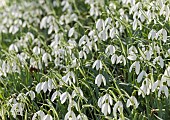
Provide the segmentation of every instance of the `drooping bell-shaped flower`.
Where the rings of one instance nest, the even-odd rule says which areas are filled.
[[[99,88],[101,84],[103,81],[104,86],[106,86],[106,81],[105,77],[101,74],[98,74],[95,79],[95,85],[96,83]]]
[[[136,98],[134,97],[136,96],[131,96],[127,101],[126,106],[129,107],[132,105],[133,105],[135,109],[138,108],[139,103],[138,102]]]
[[[92,68],[95,68],[96,66],[96,70],[102,69],[102,64],[101,60],[96,60],[93,64]]]

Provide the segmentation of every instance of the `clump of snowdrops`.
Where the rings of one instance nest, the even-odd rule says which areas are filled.
[[[170,21],[170,5],[169,1],[163,0],[71,0],[7,0],[0,0],[0,95],[0,119],[4,120],[8,119],[21,120],[56,120],[60,119],[69,120],[99,120],[101,119],[138,120],[170,119],[170,101],[169,97],[170,77],[170,41],[169,37]]]

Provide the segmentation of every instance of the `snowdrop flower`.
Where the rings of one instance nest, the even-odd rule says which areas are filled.
[[[112,45],[108,45],[105,51],[105,53],[109,56],[114,54],[116,50],[114,46]]]
[[[81,113],[77,116],[77,119],[75,120],[88,120],[87,116],[85,114]]]
[[[169,6],[167,4],[165,10],[165,15],[166,17],[165,21],[168,21],[170,14]]]
[[[96,60],[93,64],[92,68],[95,68],[96,66],[96,70],[102,69],[102,62],[100,60]]]
[[[60,95],[60,98],[61,104],[66,103],[64,102],[68,99],[66,98],[70,98],[70,94],[68,92],[64,92],[64,93]]]
[[[48,82],[44,81],[46,82],[42,82],[41,89],[41,91],[42,89],[44,93],[46,93],[48,88]]]
[[[123,63],[125,67],[126,64],[126,60],[124,56],[122,55],[121,55],[118,57],[117,58],[116,64],[124,62]]]
[[[156,57],[153,61],[154,66],[156,63],[157,61],[158,63],[162,69],[164,66],[164,61],[161,56],[157,56],[159,57]],[[159,61],[160,62],[158,62],[158,61]]]
[[[22,103],[16,103],[12,105],[11,112],[14,118],[16,118],[16,115],[20,115],[23,116],[24,106],[24,104]]]
[[[42,120],[53,120],[52,116],[48,114],[44,116]]]
[[[33,53],[36,55],[39,55],[40,53],[40,48],[37,46],[36,45],[33,49]]]
[[[135,70],[136,74],[139,74],[140,70],[140,65],[139,61],[135,61],[130,67],[129,72],[131,72],[133,67],[135,67]]]
[[[70,86],[73,80],[73,84],[74,83],[76,82],[75,75],[73,71],[69,71],[66,75],[62,77],[62,79],[67,85],[69,83]],[[72,77],[72,80],[71,79]]]
[[[157,80],[157,81],[153,83],[152,88],[152,92],[154,92],[157,88],[158,87],[163,85],[163,81],[161,80]]]
[[[9,51],[13,51],[18,52],[18,48],[15,44],[11,44],[9,47]]]
[[[165,75],[163,75],[161,79],[162,80],[157,80],[157,81],[153,83],[152,88],[152,92],[153,92],[158,88],[159,89],[158,94],[158,96],[159,98],[162,91],[164,92],[166,97],[168,98],[169,93],[168,88],[165,84],[165,83],[167,80]]]
[[[147,51],[149,50],[147,50],[143,53],[146,55],[146,59],[149,61],[150,60],[153,53],[152,50]]]
[[[105,94],[104,96],[99,98],[98,101],[98,106],[101,108],[102,112],[103,114],[104,112],[105,117],[106,115],[111,113],[111,109],[110,105],[114,104],[113,103],[113,101],[110,95],[109,94]]]
[[[16,34],[19,30],[19,29],[16,25],[12,25],[9,29],[9,33]]]
[[[143,77],[143,76],[147,77],[147,74],[143,69],[139,75],[138,74],[137,81],[138,83],[141,82],[141,81]]]
[[[45,66],[48,66],[48,58],[51,62],[52,60],[51,55],[48,53],[44,53],[42,57],[42,60],[45,64]]]
[[[164,92],[166,97],[168,98],[169,94],[168,87],[165,85],[161,85],[163,86],[160,86],[158,94],[158,96],[159,98],[162,91]]]
[[[69,31],[68,33],[68,37],[71,37],[74,33],[75,30],[73,26]]]
[[[99,88],[101,84],[103,81],[104,86],[106,86],[106,81],[105,77],[101,74],[98,74],[95,79],[95,85],[96,83]]]
[[[58,91],[56,91],[52,94],[51,101],[54,102],[54,100],[55,100],[57,96],[61,96],[61,93]]]
[[[51,90],[55,88],[53,79],[49,79],[47,82],[48,86],[47,86],[49,91],[51,92]]]
[[[116,35],[117,34],[119,34],[118,30],[114,27],[110,29],[109,35],[112,40]]]
[[[133,105],[135,109],[138,108],[139,103],[138,103],[136,98],[134,97],[136,96],[131,96],[127,101],[127,102],[126,106],[129,107],[132,105]]]
[[[31,98],[32,101],[35,97],[35,95],[34,91],[30,90],[32,91],[27,92],[26,95],[29,95]]]
[[[98,35],[101,40],[106,41],[108,39],[108,35],[106,30],[105,29],[101,31]]]
[[[118,57],[115,53],[113,56],[112,54],[111,60],[112,64],[115,64]]]
[[[142,97],[145,97],[145,95],[149,95],[150,93],[150,89],[151,91],[152,86],[151,82],[149,78],[145,78],[143,82],[142,81],[142,86],[140,88],[138,92],[138,95],[141,95],[142,93]]]
[[[36,86],[35,91],[38,93],[40,93],[42,85],[42,83],[38,83]]]
[[[69,98],[69,102],[67,110],[70,111],[71,111],[74,106],[78,112],[78,106],[76,102],[71,98]]]
[[[105,27],[104,20],[102,19],[98,19],[96,23],[96,29],[99,31],[103,30]]]
[[[163,42],[166,42],[167,40],[167,31],[164,29],[162,29],[163,38]]]
[[[122,113],[123,115],[123,105],[121,101],[117,101],[113,108],[113,112],[114,118],[117,118],[117,109],[121,115]]]
[[[32,118],[32,120],[36,120],[37,116],[39,116],[41,120],[43,120],[44,116],[45,116],[44,112],[40,110],[41,111],[39,111],[35,113],[34,114]]]
[[[132,61],[134,61],[138,58],[137,57],[135,53],[131,53],[127,58]]]
[[[79,58],[84,58],[86,61],[87,57],[87,56],[85,52],[81,50],[79,53]]]
[[[78,95],[76,94],[78,94],[82,97],[84,97],[83,92],[80,87],[75,87],[75,89],[72,93],[72,98],[73,98]]]
[[[83,35],[80,39],[79,42],[79,46],[83,45],[87,42],[89,42],[89,39],[87,35]]]
[[[76,120],[76,116],[74,112],[72,111],[68,111],[65,116],[64,120]]]
[[[155,37],[156,39],[156,31],[153,29],[149,32],[148,37],[149,40],[151,37],[152,41]]]
[[[167,82],[168,86],[170,86],[170,66],[168,66],[168,67],[165,71],[162,77],[161,81],[166,82]]]

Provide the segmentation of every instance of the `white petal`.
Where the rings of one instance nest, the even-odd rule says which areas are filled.
[[[38,93],[40,93],[41,89],[42,83],[38,83],[36,86],[35,91]]]
[[[111,60],[112,64],[115,64],[117,57],[117,55],[115,53],[113,56],[112,54]]]
[[[130,107],[131,103],[130,99],[128,99],[126,105],[128,107]]]
[[[51,98],[52,103],[56,98],[58,94],[58,91],[54,92]]]
[[[70,29],[68,35],[68,37],[71,37],[73,34],[75,30],[74,31],[74,27]]]
[[[164,85],[164,89],[163,87],[165,95],[168,99],[169,92],[168,91],[168,87]]]
[[[139,61],[136,61],[136,65],[135,68],[136,74],[139,74],[140,70],[140,65]]]
[[[41,88],[42,89],[45,94],[48,88],[48,82],[43,82]]]
[[[108,107],[107,103],[104,103],[102,106],[102,113],[104,113],[105,117],[107,115]]]
[[[167,40],[167,31],[164,29],[162,29],[163,39],[164,42],[168,41]]]
[[[142,72],[138,75],[137,80],[138,83],[141,82],[141,81],[143,77],[146,73],[143,69]]]
[[[131,54],[133,55],[130,55],[127,57],[128,59],[133,61],[136,60],[137,56],[135,54]]]
[[[68,95],[68,93],[67,92],[63,92],[65,93],[61,94],[60,99],[62,105],[66,100]]]
[[[158,79],[152,86],[152,92],[154,92],[158,86],[159,82]]]

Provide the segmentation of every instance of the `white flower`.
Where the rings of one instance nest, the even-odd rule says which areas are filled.
[[[42,89],[44,93],[46,93],[48,88],[48,82],[42,82],[41,89],[41,91]]]
[[[113,112],[114,118],[117,118],[117,109],[121,115],[123,112],[123,105],[121,101],[117,101],[113,108]]]
[[[39,47],[37,46],[36,45],[33,49],[33,53],[37,55],[39,55],[41,51]]]
[[[15,44],[11,44],[9,47],[9,51],[13,51],[18,52],[18,48]]]
[[[102,62],[100,60],[96,60],[93,64],[92,68],[95,68],[96,66],[96,70],[102,69]]]
[[[109,55],[109,56],[114,54],[116,49],[115,48],[113,45],[108,45],[105,51],[106,54]]]
[[[165,85],[161,85],[163,86],[160,86],[158,94],[158,96],[159,98],[162,91],[164,92],[166,97],[168,98],[169,94],[168,87]]]
[[[126,60],[124,56],[122,55],[121,55],[118,57],[117,58],[116,64],[122,63],[123,62],[125,67],[126,63]],[[111,57],[111,59],[112,59],[112,58]]]
[[[68,35],[68,37],[71,37],[74,33],[75,29],[74,31],[74,27],[73,27],[69,30]]]
[[[164,29],[162,29],[163,38],[163,42],[166,42],[167,40],[167,31]]]
[[[45,66],[48,66],[48,58],[51,62],[52,60],[51,55],[48,53],[44,53],[42,57],[42,60],[45,64]]]
[[[108,35],[106,30],[105,29],[101,31],[98,35],[101,40],[106,41],[108,39]]]
[[[32,118],[32,120],[36,120],[37,114],[40,118],[40,120],[44,120],[43,119],[45,115],[44,112],[40,110],[41,111],[39,111],[35,113],[34,114]]]
[[[156,64],[157,61],[158,63],[162,69],[164,66],[164,61],[161,56],[159,56],[157,57],[153,60],[153,64]],[[159,61],[160,62],[158,62],[158,61]]]
[[[95,85],[96,83],[99,88],[101,84],[103,81],[104,86],[106,86],[106,81],[105,77],[101,74],[98,74],[95,79]]]
[[[62,77],[62,79],[67,85],[69,83],[70,86],[73,80],[73,84],[74,83],[76,82],[74,72],[73,71],[69,71],[66,75]],[[72,77],[72,80],[71,79]]]
[[[138,107],[139,103],[138,103],[136,98],[134,97],[136,96],[131,96],[127,101],[127,102],[126,106],[129,107],[132,105],[136,108],[135,109]]]
[[[55,88],[54,85],[53,81],[54,82],[52,79],[50,79],[46,82],[48,82],[48,89],[51,93],[51,90]]]
[[[142,81],[142,86],[140,88],[138,92],[138,95],[142,94],[142,97],[145,97],[145,95],[149,95],[150,93],[150,91],[152,87],[151,82],[149,78],[145,78],[143,82]]]
[[[127,58],[132,61],[135,61],[137,58],[136,54],[130,54]]]
[[[118,57],[115,53],[113,56],[112,54],[111,60],[112,64],[115,64]]]
[[[104,29],[105,27],[104,20],[102,19],[98,19],[96,23],[96,27],[98,31],[100,31]]]
[[[157,81],[153,83],[152,88],[152,92],[154,92],[158,86],[162,86],[163,84],[163,82],[159,80],[157,80]]]
[[[52,103],[56,98],[56,97],[61,95],[62,94],[58,91],[55,91],[52,95],[51,99]]]
[[[64,120],[76,120],[76,116],[74,112],[72,111],[68,111],[65,116]]]
[[[112,40],[116,35],[117,33],[118,35],[118,30],[114,27],[110,29],[110,31],[109,35]]]
[[[35,91],[38,93],[40,93],[41,89],[42,83],[38,83],[36,86]]]
[[[113,101],[110,95],[109,94],[105,94],[104,96],[99,98],[98,101],[98,106],[101,108],[102,112],[103,114],[104,112],[105,117],[106,115],[111,113],[111,109],[110,105],[114,104],[113,103]]]
[[[111,112],[111,108],[109,104],[110,103],[104,103],[102,106],[102,114],[103,112],[106,117],[107,113],[110,114]]]
[[[82,113],[78,115],[76,120],[88,120],[87,116],[84,114]]]
[[[29,95],[31,98],[32,101],[35,97],[35,95],[34,91],[30,90],[32,91],[27,92],[26,95]]]
[[[48,114],[44,116],[42,120],[53,120],[52,116]]]
[[[146,78],[147,74],[143,69],[142,72],[138,75],[137,80],[138,83],[141,82],[141,81],[144,75]]]
[[[64,92],[64,93],[60,95],[60,100],[62,105],[64,102],[65,102],[68,97],[70,97],[70,94],[68,92]]]
[[[22,103],[16,103],[12,105],[11,112],[14,118],[16,118],[16,115],[20,115],[23,116],[24,106],[24,104]]]
[[[156,31],[153,29],[149,32],[148,37],[149,40],[151,37],[152,41],[155,37],[156,39]]]
[[[135,70],[136,74],[139,74],[140,70],[140,65],[139,61],[135,61],[130,67],[129,72],[131,72],[133,67],[135,67]]]

